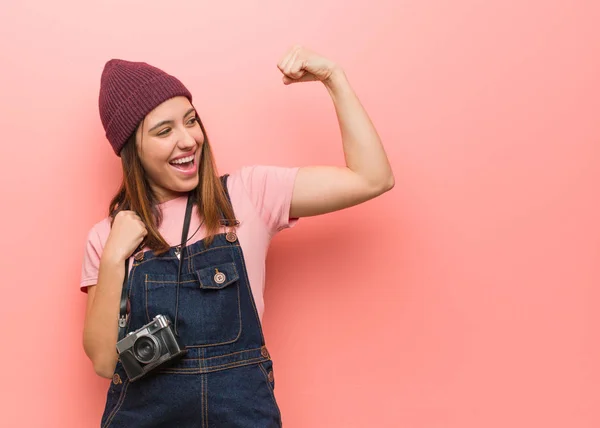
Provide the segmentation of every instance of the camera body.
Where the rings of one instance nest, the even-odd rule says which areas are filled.
[[[168,364],[176,360],[188,352],[181,346],[173,332],[170,320],[165,315],[156,315],[152,321],[135,331],[131,332],[116,344],[118,354],[124,369],[131,382],[140,378],[159,366]]]

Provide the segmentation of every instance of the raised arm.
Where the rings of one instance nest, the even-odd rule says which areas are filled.
[[[290,212],[291,217],[313,216],[343,209],[370,200],[393,188],[394,178],[388,159],[378,134],[368,115],[351,86],[343,70],[335,63],[301,46],[296,46],[287,52],[278,64],[283,76],[283,84],[311,81],[321,81],[328,91],[334,104],[339,124],[346,166],[309,166],[300,168],[295,183]]]

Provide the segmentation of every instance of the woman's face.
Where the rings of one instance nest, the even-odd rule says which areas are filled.
[[[146,116],[136,134],[136,147],[148,180],[160,202],[164,202],[174,198],[197,187],[199,179],[198,170],[202,146],[204,142],[204,135],[197,119],[195,110],[186,97],[180,96],[168,100],[159,105]]]

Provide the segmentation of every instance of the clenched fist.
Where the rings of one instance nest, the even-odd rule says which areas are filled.
[[[287,85],[293,83],[311,81],[325,81],[330,78],[335,71],[339,70],[339,67],[332,61],[315,53],[310,50],[297,44],[285,53],[277,65],[280,71],[284,74],[283,79],[283,83]]]
[[[103,256],[106,254],[114,260],[125,261],[136,249],[142,242],[148,233],[145,225],[140,218],[135,212],[126,210],[118,212],[115,218],[111,230],[104,249]]]

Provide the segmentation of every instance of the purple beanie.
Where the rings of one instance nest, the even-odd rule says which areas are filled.
[[[107,137],[115,153],[119,156],[122,148],[145,116],[162,102],[177,96],[185,96],[192,102],[192,95],[183,84],[176,78],[155,67],[143,62],[133,62],[117,59],[111,59],[105,65],[101,78],[99,98],[99,108],[101,120]]]

